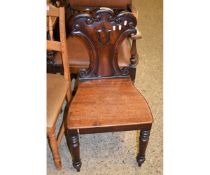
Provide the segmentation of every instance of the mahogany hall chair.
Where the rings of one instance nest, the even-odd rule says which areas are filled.
[[[70,9],[67,10],[72,12],[67,20],[68,32],[69,34],[72,30],[72,26],[71,19],[76,15],[80,13],[85,13],[90,14],[101,7],[107,7],[111,8],[115,11],[128,11],[133,13],[138,18],[138,13],[136,9],[132,5],[132,0],[122,0],[118,1],[108,0],[99,0],[95,1],[87,0],[69,0]],[[78,75],[79,69],[84,68],[88,68],[90,63],[89,52],[89,46],[77,37],[73,37],[69,36],[67,39],[67,45],[69,53],[68,52],[69,58],[69,66],[71,70],[72,75]],[[136,71],[136,66],[138,62],[138,56],[136,46],[136,40],[141,38],[141,33],[137,30],[138,32],[124,39],[120,46],[119,51],[119,59],[118,57],[119,66],[122,67],[129,66],[129,70],[131,75],[131,78],[134,82]],[[55,73],[58,72],[62,72],[62,68],[61,63],[62,63],[60,53],[57,53],[52,59],[53,60],[49,65],[51,71]],[[132,62],[132,64],[129,63]]]
[[[79,142],[79,134],[83,134],[107,132],[121,131],[140,130],[139,145],[139,152],[137,156],[137,162],[140,167],[145,160],[145,153],[152,125],[153,119],[149,106],[145,99],[135,87],[130,77],[129,66],[121,67],[118,64],[119,52],[120,46],[124,39],[132,35],[136,35],[136,26],[137,22],[135,16],[129,12],[124,12],[114,13],[112,9],[104,8],[98,10],[94,13],[90,14],[79,14],[73,18],[73,28],[72,35],[83,40],[89,47],[90,52],[89,53],[90,63],[89,68],[80,70],[79,75],[79,82],[78,89],[71,103],[67,117],[66,124],[66,131],[67,141],[72,158],[73,166],[77,171],[80,171],[81,165]]]
[[[49,140],[49,144],[51,148],[53,156],[54,161],[57,169],[59,169],[62,167],[58,147],[59,143],[60,144],[62,137],[64,133],[64,123],[62,123],[58,136],[57,140],[56,138],[55,129],[57,119],[60,112],[65,99],[67,99],[67,108],[71,98],[70,81],[68,61],[68,56],[66,43],[65,22],[65,11],[63,7],[58,8],[50,4],[48,4],[47,17],[47,32],[48,30],[50,36],[50,40],[47,40],[47,50],[52,50],[61,52],[62,58],[62,63],[64,70],[64,75],[52,74],[47,73],[47,136]],[[53,24],[56,20],[56,18],[59,18],[60,41],[54,41],[53,38]]]

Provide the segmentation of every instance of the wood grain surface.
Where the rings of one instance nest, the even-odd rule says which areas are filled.
[[[148,105],[146,101],[142,95],[137,90],[134,86],[130,79],[108,79],[94,80],[80,83],[77,93],[71,104],[70,111],[69,109],[68,128],[71,129],[93,128],[100,127],[107,127],[125,125],[137,125],[149,123],[152,123],[152,115]]]

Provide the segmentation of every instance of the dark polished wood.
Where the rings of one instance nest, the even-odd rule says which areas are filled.
[[[101,9],[92,15],[88,14],[81,14],[73,18],[73,25],[74,23],[72,34],[74,36],[78,36],[83,39],[87,46],[89,46],[90,64],[89,68],[80,72],[79,74],[80,80],[97,79],[103,77],[129,77],[129,67],[120,68],[118,64],[118,53],[119,47],[123,40],[132,34],[136,34],[136,29],[135,29],[137,22],[135,17],[131,13],[127,12],[122,12],[117,15],[110,9]]]
[[[79,138],[77,130],[67,130],[66,133],[68,146],[72,156],[72,163],[74,168],[79,172],[81,167],[80,153],[79,144]]]
[[[150,134],[150,130],[142,130],[140,131],[139,142],[139,152],[137,156],[137,161],[139,166],[140,166],[144,163],[145,159],[145,154],[146,148],[148,144]]]
[[[132,40],[131,55],[129,68],[131,80],[134,82],[135,81],[136,73],[136,67],[138,63],[138,57],[136,45],[136,39],[134,39]]]
[[[118,64],[118,59],[119,47],[123,40],[129,36],[136,33],[136,18],[132,13],[126,12],[115,13],[110,9],[101,9],[91,14],[80,14],[74,17],[73,21],[74,27],[71,35],[82,38],[89,48],[90,60],[89,68],[80,71],[80,79],[77,91],[72,101],[70,106],[66,123],[68,142],[73,162],[73,166],[79,171],[81,166],[81,162],[79,148],[78,133],[82,134],[120,131],[141,130],[139,152],[137,159],[139,166],[145,161],[145,152],[149,137],[148,136],[152,126],[153,119],[151,111],[148,104],[145,99],[135,87],[129,75],[131,71],[130,71],[129,66],[121,67]],[[136,41],[134,41],[132,46],[130,63],[134,69],[138,62],[135,48],[136,46]]]

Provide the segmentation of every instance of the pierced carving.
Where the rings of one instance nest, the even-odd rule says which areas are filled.
[[[82,38],[89,48],[90,61],[90,65],[88,69],[80,71],[79,76],[81,80],[90,79],[94,79],[106,77],[129,77],[129,72],[128,68],[124,68],[120,69],[118,63],[118,52],[119,46],[124,39],[132,34],[136,34],[136,29],[135,29],[137,22],[135,17],[131,13],[127,12],[122,12],[115,14],[112,9],[106,8],[101,8],[101,9],[92,14],[80,14],[74,17],[73,21],[74,25],[72,35],[77,36]]]

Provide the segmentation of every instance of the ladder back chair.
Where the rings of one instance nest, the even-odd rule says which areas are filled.
[[[84,134],[119,131],[141,130],[139,141],[139,152],[137,156],[138,165],[141,166],[145,159],[145,153],[152,125],[153,119],[150,109],[146,101],[139,91],[135,87],[130,77],[129,66],[121,67],[118,64],[119,48],[124,39],[132,35],[136,35],[136,26],[137,22],[135,16],[129,12],[122,12],[115,14],[110,8],[102,8],[91,14],[79,14],[73,18],[73,28],[72,35],[81,39],[89,46],[89,51],[90,63],[89,68],[80,70],[79,75],[79,82],[78,89],[71,103],[68,114],[66,124],[66,131],[67,141],[72,158],[73,166],[77,171],[80,171],[81,163],[79,145],[79,134]]]
[[[102,7],[106,7],[114,9],[114,11],[127,11],[133,13],[137,19],[138,17],[138,11],[132,5],[132,1],[130,0],[115,1],[109,0],[100,0],[96,1],[84,0],[69,0],[70,8],[68,11],[71,11],[71,15],[67,20],[68,32],[66,33],[71,33],[73,26],[72,22],[72,18],[76,15],[83,13],[88,13],[90,14]],[[77,76],[80,69],[83,68],[88,68],[90,64],[90,60],[88,52],[89,52],[89,48],[80,38],[68,36],[67,41],[67,45],[69,53],[68,52],[69,58],[69,66],[71,70],[72,75]],[[129,66],[129,69],[132,81],[136,80],[135,79],[136,71],[136,66],[138,62],[138,55],[136,47],[136,40],[141,38],[141,33],[137,28],[137,33],[127,37],[123,41],[120,45],[118,57],[119,67]],[[61,64],[62,62],[60,53],[56,53],[48,67],[49,72],[53,72],[54,73],[63,71]],[[132,64],[129,63],[132,62]]]
[[[71,98],[70,79],[68,61],[68,57],[66,41],[65,24],[65,11],[63,7],[58,8],[52,5],[53,4],[48,4],[47,17],[47,31],[49,32],[50,38],[47,42],[47,50],[53,51],[52,50],[61,52],[62,57],[62,63],[64,71],[64,75],[52,74],[47,74],[47,136],[49,140],[49,144],[51,148],[55,165],[58,170],[62,167],[58,147],[61,141],[62,137],[64,133],[64,122],[62,123],[58,136],[56,140],[55,128],[57,119],[60,112],[65,99],[67,100],[67,108]],[[55,21],[58,17],[59,23],[60,41],[54,41],[53,36],[53,24]]]

